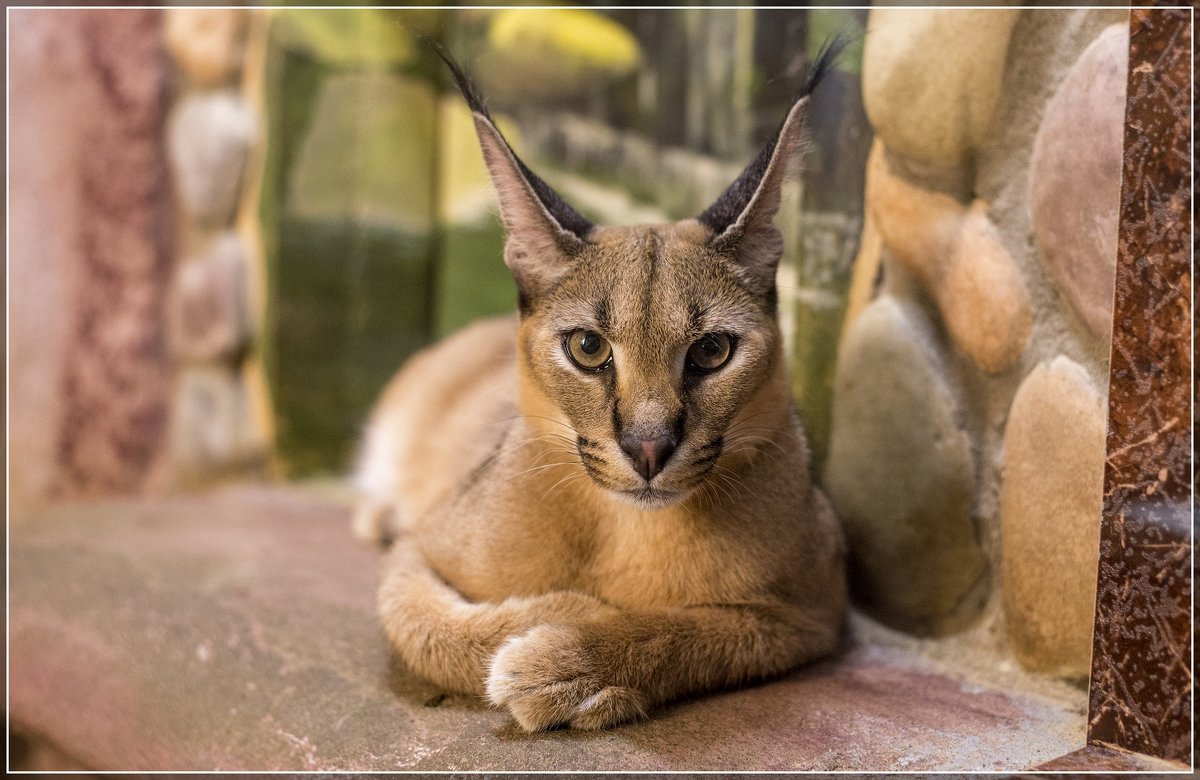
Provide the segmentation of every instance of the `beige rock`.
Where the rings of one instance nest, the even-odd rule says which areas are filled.
[[[176,356],[189,361],[232,360],[239,357],[251,336],[248,309],[245,253],[240,239],[230,231],[221,234],[200,252],[185,258],[176,272],[168,311],[172,350]]]
[[[1070,677],[1088,676],[1097,574],[1106,420],[1103,401],[1082,367],[1063,356],[1038,366],[1026,378],[1014,398],[1005,435],[1005,464],[1001,491],[1002,595],[1009,639],[1020,662],[1028,668]]]
[[[195,366],[183,371],[179,381],[172,424],[173,451],[176,469],[182,479],[188,480],[235,465],[248,463],[261,456],[263,444],[262,432],[256,425],[245,385],[235,369],[221,366]]]
[[[987,204],[979,199],[966,208],[950,196],[918,187],[895,175],[890,169],[883,146],[877,142],[868,161],[866,206],[889,254],[919,278],[935,301],[948,330],[957,345],[985,371],[996,373],[1006,369],[1019,357],[1027,343],[1032,324],[1030,300],[1020,273],[987,215]]]
[[[209,87],[225,84],[241,65],[241,51],[246,12],[243,8],[170,8],[165,11],[165,44],[179,67],[188,77],[199,85]]]
[[[862,64],[864,106],[876,132],[893,151],[935,170],[960,167],[988,132],[1000,92],[1009,38],[1021,11],[1013,9],[977,9],[959,8],[925,9],[875,7],[870,12]]]
[[[232,221],[238,205],[243,173],[250,148],[257,135],[256,118],[251,110],[233,89],[204,93],[193,93],[175,105],[168,124],[168,146],[175,181],[185,212],[196,226],[208,228],[226,227]]]
[[[1030,203],[1037,246],[1058,286],[1094,334],[1106,340],[1111,329],[1123,147],[1126,80],[1128,65],[1128,24],[1117,24],[1106,28],[1075,62],[1047,107],[1034,144],[1030,173]]]
[[[848,332],[839,356],[834,383],[831,441],[823,484],[847,532],[852,589],[859,604],[884,623],[918,634],[938,634],[958,629],[977,614],[988,589],[987,562],[979,543],[972,511],[975,492],[975,468],[971,439],[958,423],[962,413],[960,395],[947,371],[933,328],[918,307],[884,294],[867,305]]]

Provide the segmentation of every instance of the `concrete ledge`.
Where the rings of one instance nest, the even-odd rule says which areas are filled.
[[[858,645],[844,656],[761,686],[706,696],[661,710],[650,721],[599,733],[522,734],[507,715],[469,697],[448,694],[392,665],[372,610],[378,554],[351,542],[346,508],[296,491],[245,487],[164,502],[79,506],[14,520],[11,536],[10,695],[13,729],[48,742],[86,767],[119,770],[773,770],[1016,770],[1032,767],[1082,747],[1082,715],[1057,702],[968,684],[899,649]]]

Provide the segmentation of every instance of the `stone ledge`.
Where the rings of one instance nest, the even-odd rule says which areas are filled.
[[[392,665],[372,611],[378,554],[351,542],[347,508],[298,491],[243,487],[167,501],[69,507],[14,520],[11,537],[10,690],[13,730],[50,742],[72,759],[95,769],[150,770],[587,770],[840,770],[1017,770],[1041,764],[1082,746],[1082,714],[1050,700],[965,683],[901,649],[858,645],[841,657],[757,687],[711,695],[667,707],[647,722],[599,733],[522,734],[507,715],[469,697],[448,694]]]
[[[1188,773],[1189,767],[1185,764],[1096,744],[1088,746],[1033,768],[1037,772],[1069,773],[1080,771],[1093,771],[1102,770],[1115,773],[1121,772],[1166,773]]]

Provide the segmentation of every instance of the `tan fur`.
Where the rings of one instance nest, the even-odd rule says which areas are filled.
[[[531,303],[523,316],[479,323],[414,357],[387,389],[370,421],[360,477],[365,495],[355,529],[364,538],[395,537],[378,596],[384,627],[394,651],[415,671],[448,688],[485,695],[530,731],[559,726],[599,728],[641,717],[653,707],[681,696],[775,675],[836,649],[845,603],[842,535],[828,504],[809,480],[807,447],[789,401],[789,381],[772,304],[745,284],[747,245],[721,248],[707,229],[693,220],[665,226],[596,229],[577,245],[562,239],[555,220],[539,210],[501,146],[480,129],[510,236],[509,262]],[[649,437],[683,414],[683,436],[663,471],[647,483],[618,446],[616,425]],[[563,353],[562,334],[574,327],[602,329],[615,354],[612,374],[580,372]],[[729,365],[700,379],[685,379],[684,354],[703,333],[720,331],[739,336]],[[738,221],[770,230],[777,197],[755,197],[771,211]],[[699,467],[704,444],[720,438],[719,456],[709,471]],[[517,192],[518,207],[505,206],[504,192]]]

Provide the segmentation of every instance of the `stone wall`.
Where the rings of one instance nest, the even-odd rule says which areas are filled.
[[[258,369],[257,336],[261,328],[261,308],[251,290],[251,268],[261,263],[252,219],[237,224],[239,215],[254,198],[256,172],[253,151],[261,142],[261,119],[244,94],[244,86],[261,79],[261,31],[266,17],[240,9],[172,9],[163,12],[166,44],[177,71],[177,93],[167,127],[167,139],[181,210],[182,252],[167,301],[171,351],[179,372],[171,424],[176,484],[186,485],[259,468],[265,459],[270,419],[255,400],[263,394],[254,384]],[[253,45],[247,46],[248,27],[255,30]]]
[[[851,539],[853,589],[866,612],[890,626],[921,635],[963,633],[1032,669],[1072,678],[1087,676],[1094,605],[1103,464],[1109,335],[1116,245],[1128,31],[1125,10],[874,9],[869,18],[863,65],[863,101],[877,136],[865,178],[867,219],[839,349],[830,455],[823,478]]]

